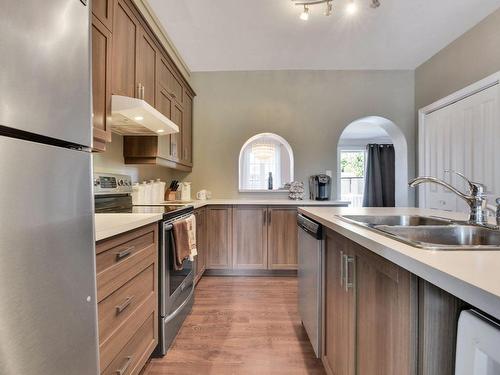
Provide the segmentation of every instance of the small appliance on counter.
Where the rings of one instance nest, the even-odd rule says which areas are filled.
[[[309,183],[310,199],[313,200],[323,201],[330,200],[331,190],[331,179],[328,175],[324,174],[317,174],[319,175],[314,175],[309,178]]]
[[[196,199],[200,200],[204,200],[211,199],[211,191],[205,190],[207,189],[202,189],[196,193]]]

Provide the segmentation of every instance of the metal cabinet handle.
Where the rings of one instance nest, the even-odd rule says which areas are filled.
[[[344,260],[345,256],[342,250],[340,253],[340,284],[341,288],[343,286],[344,276],[344,266],[345,262]]]
[[[115,374],[120,375],[124,375],[127,370],[129,366],[132,361],[133,356],[128,356],[127,358],[126,356],[126,361],[122,367],[122,368],[116,370],[115,373]]]
[[[145,86],[141,84],[141,93],[140,91],[141,99],[144,100],[145,98]]]
[[[270,226],[272,219],[272,214],[270,209],[268,212],[268,223]]]
[[[130,305],[134,298],[134,296],[130,296],[126,298],[123,303],[117,306],[116,307],[116,315],[118,315],[120,314]]]
[[[263,211],[264,213],[263,218],[263,222],[264,226],[266,225],[267,221],[267,213],[265,209]]]
[[[116,254],[116,260],[118,261],[129,256],[135,248],[136,247],[132,246],[125,249],[126,250],[121,251]]]
[[[355,272],[355,258],[352,256],[345,255],[344,261],[345,273],[345,280],[344,278],[345,284],[345,291],[348,292],[350,288],[354,288]],[[349,273],[350,266],[349,268],[350,263],[353,266],[351,274],[352,274],[352,281],[349,281],[349,277],[350,271]]]

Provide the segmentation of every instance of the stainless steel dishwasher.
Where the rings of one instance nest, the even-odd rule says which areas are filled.
[[[324,246],[322,225],[300,214],[297,216],[298,232],[298,280],[299,290],[298,294],[299,312],[303,324],[317,357],[321,359],[322,351],[322,318],[323,272]]]

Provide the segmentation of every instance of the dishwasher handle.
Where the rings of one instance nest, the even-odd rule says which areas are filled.
[[[316,239],[319,240],[323,239],[323,234],[322,225],[318,223],[313,220],[308,218],[301,214],[297,214],[297,223],[298,227]]]

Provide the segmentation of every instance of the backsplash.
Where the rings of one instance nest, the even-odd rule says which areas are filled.
[[[106,152],[98,153],[93,153],[93,163],[94,171],[101,172],[109,172],[113,173],[126,174],[131,176],[133,182],[137,182],[159,178],[164,181],[169,182],[174,178],[179,179],[179,172],[158,166],[136,165],[128,165],[124,164],[123,151],[123,136],[116,134],[112,134],[112,142],[107,144]]]

